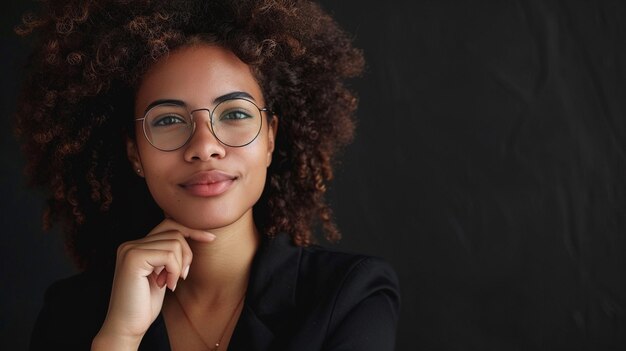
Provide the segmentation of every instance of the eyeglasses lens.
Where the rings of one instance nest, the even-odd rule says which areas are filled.
[[[245,99],[230,99],[222,102],[215,107],[211,115],[212,133],[219,141],[228,146],[237,147],[243,146],[252,142],[260,132],[262,121],[261,110],[253,103]],[[173,104],[160,104],[149,110],[145,117],[144,124],[144,129],[146,137],[153,146],[161,150],[168,151],[178,149],[187,143],[194,131],[194,122],[191,115],[186,107]],[[205,110],[197,110],[194,114],[201,113]]]

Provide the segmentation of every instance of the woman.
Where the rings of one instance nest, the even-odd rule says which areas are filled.
[[[360,73],[364,61],[345,34],[316,4],[306,1],[44,1],[40,16],[26,16],[19,33],[39,35],[18,109],[17,132],[23,143],[33,184],[49,190],[48,208],[43,217],[47,226],[61,221],[67,234],[67,245],[82,273],[55,283],[48,290],[31,339],[31,349],[98,350],[393,350],[399,300],[397,280],[393,269],[382,259],[333,251],[315,245],[315,228],[319,225],[331,242],[340,238],[324,196],[336,154],[352,138],[356,100],[343,81]]]

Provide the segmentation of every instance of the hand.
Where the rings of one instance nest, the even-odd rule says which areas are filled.
[[[186,279],[193,256],[186,239],[208,242],[215,240],[215,235],[205,231],[191,229],[183,226],[171,219],[165,219],[150,232],[147,236],[141,239],[124,243],[118,248],[114,278],[108,312],[102,327],[94,340],[93,350],[100,346],[106,346],[109,350],[112,345],[118,345],[122,348],[136,350],[144,334],[160,312],[167,287],[174,292],[179,278]]]

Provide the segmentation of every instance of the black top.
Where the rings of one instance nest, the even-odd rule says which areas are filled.
[[[253,261],[249,284],[243,309],[227,350],[296,350],[300,351],[313,350],[393,350],[394,346],[400,298],[397,277],[391,266],[380,258],[344,253],[317,246],[303,248],[292,245],[288,236],[283,234],[273,239],[264,239]],[[108,306],[112,275],[87,271],[54,283],[46,291],[44,305],[38,317],[31,339],[30,350],[89,350],[91,342],[103,323]],[[139,350],[171,350],[163,317],[159,315],[142,340]]]

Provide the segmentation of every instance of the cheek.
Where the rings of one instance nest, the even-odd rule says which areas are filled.
[[[165,179],[162,175],[158,170],[150,169],[152,170],[146,171],[146,184],[153,198],[159,205],[162,209],[168,199],[172,199],[172,195],[171,191],[166,183]]]
[[[246,159],[246,163],[256,170],[265,170],[268,166],[268,147],[269,143],[267,135],[264,133],[262,133],[257,140],[248,146],[241,149],[243,155]]]
[[[249,192],[255,197],[259,197],[263,191],[265,184],[267,173],[267,145],[263,143],[262,143],[248,145],[253,147],[240,149],[238,161],[241,165],[245,165],[243,170],[243,174],[245,178],[244,181]]]
[[[161,153],[157,154],[156,150],[152,148],[152,150],[142,150],[145,151],[141,154],[142,160],[144,177],[150,192],[155,200],[159,201],[159,198],[163,198],[171,195],[171,190],[167,183],[168,177],[171,177],[173,171],[180,169],[180,165],[172,159],[171,155]]]
[[[246,154],[245,157],[246,171],[249,182],[256,184],[264,184],[267,171],[267,154],[259,149],[252,152]]]

